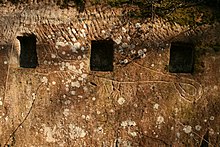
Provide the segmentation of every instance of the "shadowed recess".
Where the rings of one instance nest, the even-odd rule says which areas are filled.
[[[90,69],[93,71],[113,71],[113,44],[114,44],[113,40],[102,40],[94,41],[95,40],[91,41],[91,52],[90,65]]]
[[[169,68],[169,72],[174,73],[192,73],[194,70],[194,45],[190,43],[174,42],[175,43],[171,43],[170,54]]]
[[[209,129],[203,137],[200,147],[209,147]]]
[[[36,36],[33,34],[26,34],[23,36],[18,36],[17,38],[20,42],[20,46],[21,50],[20,55],[20,67],[29,68],[36,68],[37,65],[38,67],[38,61],[36,49]]]

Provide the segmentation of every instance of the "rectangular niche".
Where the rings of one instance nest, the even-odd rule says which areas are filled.
[[[95,40],[91,41],[91,49],[90,66],[90,70],[95,71],[113,71],[113,55],[114,51],[113,47],[114,41],[112,40]]]
[[[170,55],[169,68],[169,72],[174,73],[192,73],[194,69],[194,45],[190,43],[177,42],[173,42],[172,44],[171,42]]]
[[[33,34],[26,34],[22,36],[18,36],[17,38],[20,42],[20,67],[27,68],[36,68],[38,65],[38,61],[36,47],[36,36]]]

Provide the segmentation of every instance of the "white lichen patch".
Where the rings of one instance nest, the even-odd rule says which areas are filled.
[[[66,67],[70,66],[70,64],[71,63],[68,62],[64,63]]]
[[[79,82],[80,81],[83,81],[83,78],[82,77],[78,77]]]
[[[51,54],[51,58],[54,58],[52,59],[56,58],[56,55],[55,54]]]
[[[95,101],[97,99],[94,97],[92,97],[92,100]]]
[[[202,127],[200,125],[196,125],[195,128],[197,131],[200,131]]]
[[[44,129],[43,127],[44,131],[44,135],[46,136],[46,141],[49,142],[56,142],[56,139],[53,137],[56,133],[56,127],[55,125],[53,129],[49,127],[47,127],[44,125],[43,124]]]
[[[77,38],[73,37],[70,39],[74,42],[77,40],[75,39]]]
[[[81,47],[81,51],[84,51],[85,49],[85,47]]]
[[[66,117],[69,115],[69,109],[64,109],[63,115]]]
[[[70,133],[69,134],[71,139],[81,138],[86,136],[86,131],[83,129],[79,127],[74,125],[75,124],[71,124],[69,125]]]
[[[127,39],[129,42],[131,38],[128,34]]]
[[[130,46],[126,43],[122,43],[121,47],[124,48],[128,48]]]
[[[4,105],[3,104],[1,96],[0,99],[0,106]]]
[[[124,59],[123,63],[124,62],[126,65],[128,63],[128,59]]]
[[[135,26],[136,28],[140,28],[141,26],[141,24],[140,23],[136,23]]]
[[[85,64],[83,63],[85,62],[81,62],[80,65],[80,69],[83,69]]]
[[[48,84],[48,78],[47,77],[43,77],[41,80],[41,82],[46,84],[47,82]]]
[[[121,124],[121,125],[123,128],[127,127],[127,122],[125,121],[124,120]]]
[[[126,33],[126,30],[123,26],[122,28],[122,32],[125,33]]]
[[[52,81],[52,85],[56,85],[56,82],[54,81]]]
[[[101,133],[101,135],[104,131],[104,130],[100,125],[98,128],[94,129],[94,132]]]
[[[128,127],[136,126],[136,122],[131,120],[125,120],[127,121],[123,121],[122,120],[121,125],[123,128]]]
[[[83,87],[84,92],[88,92],[90,90],[86,87]]]
[[[210,135],[214,135],[215,131],[211,128],[209,128],[209,133]]]
[[[188,134],[191,133],[192,129],[192,127],[188,125],[186,125],[185,127],[184,125],[183,131]]]
[[[153,109],[158,110],[159,108],[159,104],[155,103],[157,104],[154,104]]]
[[[116,43],[116,44],[120,44],[122,41],[122,37],[120,35],[118,38],[114,40]]]
[[[214,116],[212,116],[211,115],[210,120],[214,120]]]
[[[137,132],[132,132],[130,131],[127,133],[133,137],[136,137],[137,136]]]
[[[96,112],[98,115],[101,114],[101,113],[98,109]]]
[[[82,118],[88,121],[89,119],[90,121],[90,116],[88,115],[82,115]]]
[[[76,34],[76,31],[73,27],[72,29],[72,33],[75,34]]]
[[[72,90],[73,91],[70,91],[71,96],[72,95],[75,95],[76,93],[76,92]]]
[[[7,115],[5,118],[6,123],[7,122],[9,118],[8,117]]]
[[[88,115],[87,114],[85,119],[88,120],[86,121],[90,120],[90,116]]]
[[[82,95],[78,95],[78,98],[83,98],[83,96]]]
[[[109,112],[113,113],[116,112],[112,109],[111,108]]]
[[[177,138],[180,138],[180,133],[178,131],[176,134]]]
[[[74,43],[73,47],[76,49],[80,49],[81,45],[79,42],[75,42],[77,43]]]
[[[79,81],[75,81],[77,82],[71,82],[71,86],[74,87],[75,87],[79,88],[80,86],[80,85]]]
[[[84,115],[82,115],[82,117],[84,120],[86,116]]]
[[[82,78],[86,78],[87,76],[87,74],[82,74],[81,76]]]
[[[56,46],[61,46],[62,47],[66,46],[66,43],[62,42],[56,42]]]
[[[65,101],[65,105],[69,105],[71,102],[72,101],[69,100]]]
[[[175,110],[175,114],[177,114],[180,110],[177,108],[173,109]]]
[[[78,42],[77,42],[73,44],[71,48],[72,52],[74,53],[78,53],[77,49],[78,50],[81,50],[81,44]]]
[[[81,31],[82,35],[82,37],[86,37],[86,32],[83,28]]]
[[[77,68],[73,65],[71,65],[67,66],[67,69],[70,70],[75,71],[76,69]]]
[[[120,97],[117,102],[120,104],[118,105],[123,105],[125,103],[125,99],[122,97]]]
[[[143,50],[138,50],[138,55],[141,56],[144,54]]]
[[[156,124],[159,125],[163,123],[164,123],[164,118],[162,116],[158,116],[157,119]]]
[[[218,86],[216,84],[213,88],[214,90],[218,90]]]
[[[135,105],[133,106],[137,108],[139,106],[137,104],[133,104]]]
[[[136,54],[136,50],[131,50],[131,54]]]
[[[32,98],[33,100],[36,99],[36,93],[32,93]]]

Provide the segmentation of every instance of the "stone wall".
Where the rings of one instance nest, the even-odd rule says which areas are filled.
[[[107,6],[86,6],[85,12],[79,13],[75,8],[61,9],[57,6],[40,4],[34,5],[21,5],[16,6],[7,4],[0,7],[0,65],[1,69],[0,98],[0,142],[1,146],[17,146],[21,147],[48,146],[136,146],[199,146],[203,143],[216,146],[220,144],[219,137],[219,112],[220,54],[208,46],[218,43],[220,30],[219,24],[205,25],[192,29],[186,26],[181,26],[175,23],[170,23],[161,18],[147,19],[137,19],[131,18],[126,15],[130,9],[138,9],[133,7],[112,8]],[[205,45],[206,49],[196,51],[195,73],[169,73],[167,68],[169,64],[169,50],[171,41],[194,42],[198,47]],[[91,40],[113,39],[114,43],[114,68],[112,72],[90,71],[90,64]],[[17,37],[27,33],[36,35],[37,43],[36,47],[39,65],[35,68],[21,68],[19,64],[20,49],[20,43]]]

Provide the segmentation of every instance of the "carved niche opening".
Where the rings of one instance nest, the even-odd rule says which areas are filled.
[[[111,40],[95,40],[91,41],[91,49],[90,66],[90,70],[95,71],[113,71],[113,57],[114,51],[113,44],[114,46],[114,41],[110,39]]]
[[[22,36],[18,36],[17,38],[20,42],[20,60],[19,58],[20,62],[20,67],[27,68],[36,68],[38,65],[38,60],[36,48],[36,36],[33,34],[25,34]]]
[[[172,43],[171,44],[170,53],[169,68],[169,72],[174,73],[193,73],[194,69],[194,45],[192,43],[174,42]]]

